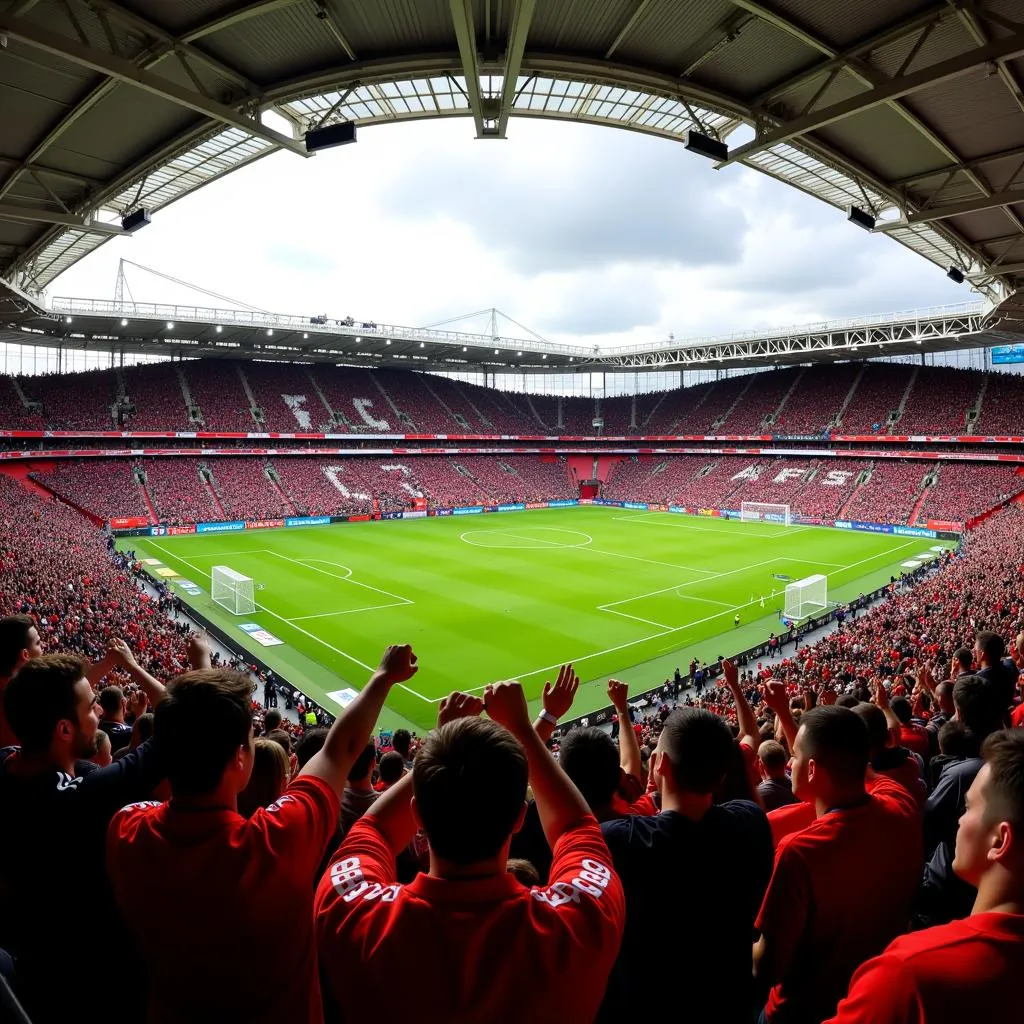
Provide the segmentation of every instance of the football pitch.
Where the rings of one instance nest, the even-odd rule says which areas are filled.
[[[577,508],[155,538],[124,538],[118,548],[135,550],[153,576],[170,581],[176,594],[332,713],[365,683],[387,643],[411,643],[419,657],[420,673],[393,691],[381,725],[431,728],[440,699],[455,689],[479,692],[490,680],[521,679],[535,709],[542,686],[562,662],[573,662],[582,681],[573,716],[605,706],[607,677],[622,677],[636,694],[665,680],[678,665],[684,673],[692,656],[708,661],[751,647],[779,630],[785,583],[775,578],[827,574],[830,600],[847,600],[884,584],[903,562],[928,551],[938,541],[811,527],[790,527],[600,507]],[[234,617],[209,599],[210,569],[223,564],[257,581],[256,612]],[[252,637],[255,626],[282,642],[264,647]]]

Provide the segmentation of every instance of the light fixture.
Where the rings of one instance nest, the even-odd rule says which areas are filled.
[[[464,353],[466,353],[468,350],[466,346],[463,346],[462,351]]]
[[[151,221],[150,212],[144,208],[140,208],[123,217],[121,222],[123,230],[128,233],[132,233],[139,228],[148,225]]]
[[[315,152],[320,150],[353,143],[356,141],[356,126],[354,122],[343,122],[341,123],[310,130],[305,133],[305,141],[307,152]]]
[[[169,321],[166,323],[166,327],[169,331],[170,330],[174,329],[175,325],[174,322]]]
[[[524,353],[520,350],[521,351],[517,351],[517,356],[521,357],[523,354]]]
[[[725,161],[728,157],[728,145],[719,140],[700,132],[690,129],[686,132],[684,148],[697,154],[716,161]]]
[[[856,224],[866,230],[870,231],[874,229],[876,224],[876,218],[870,213],[854,205],[850,205],[847,209],[847,220]]]
[[[494,349],[494,355],[498,355],[499,354],[499,350],[498,349]],[[69,320],[70,322],[70,317]]]
[[[547,358],[547,354],[543,354],[542,357],[543,360],[546,360]]]
[[[425,343],[421,341],[419,345],[419,346],[422,350],[425,346]]]
[[[72,321],[72,317],[68,315],[65,319],[66,324],[67,323],[71,323]]]
[[[121,321],[121,326],[124,327],[128,325],[128,321],[126,318],[122,318]]]
[[[362,340],[362,338],[358,337],[354,339],[356,344],[360,344]]]
[[[960,269],[951,265],[947,271],[946,276],[956,284],[962,284],[964,281],[964,275]]]
[[[223,329],[221,325],[217,325],[216,328],[216,333],[221,333]]]
[[[272,336],[273,334],[273,329],[268,328],[266,331],[266,335],[268,336]]]
[[[303,335],[303,339],[306,340],[308,339],[308,333],[304,332]]]
[[[386,345],[391,345],[391,339],[387,339],[386,341]]]

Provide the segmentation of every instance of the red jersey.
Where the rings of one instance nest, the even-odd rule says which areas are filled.
[[[877,777],[863,804],[825,813],[801,831],[786,836],[777,848],[773,874],[756,925],[779,952],[785,976],[771,990],[766,1009],[767,1021],[782,1018],[784,1007],[796,1019],[822,1020],[832,1014],[847,990],[854,971],[865,960],[880,953],[891,940],[905,930],[923,866],[922,820],[915,799],[904,787],[887,778]],[[899,856],[881,856],[880,843]]]
[[[900,745],[918,754],[927,762],[931,752],[928,732],[924,727],[911,723],[900,725]]]
[[[315,875],[339,818],[339,799],[322,779],[301,775],[279,801],[246,819],[230,808],[180,812],[169,802],[129,805],[113,817],[108,833],[107,860],[117,902],[137,942],[148,971],[150,998],[147,1014],[149,1024],[235,1020],[318,1024],[323,1018],[318,981],[312,910]],[[274,964],[273,982],[254,973],[254,965]]]
[[[840,1004],[831,1024],[859,1024],[865,1020],[876,1024],[961,1024],[968,1021],[1000,1021],[1015,1015],[1012,1007],[1020,1004],[1020,979],[1024,974],[1024,915],[985,913],[899,937],[880,955],[862,966],[854,975],[849,994]]]
[[[457,882],[420,873],[409,886],[396,885],[395,859],[370,810],[349,832],[320,883],[315,900],[316,926],[323,970],[346,1021],[365,1021],[377,1018],[384,998],[391,1018],[450,1024],[492,1024],[496,1021],[523,1021],[532,1024],[591,1024],[601,1003],[607,978],[619,950],[626,914],[624,894],[597,821],[589,815],[556,842],[548,887],[526,889],[510,873]]]
[[[1011,724],[1012,728],[1024,727],[1024,702],[1016,706],[1011,713]]]

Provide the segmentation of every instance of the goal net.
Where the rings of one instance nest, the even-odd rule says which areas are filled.
[[[741,521],[750,522],[766,522],[783,524],[787,526],[791,525],[791,510],[789,504],[780,504],[749,502],[741,502]]]
[[[211,572],[211,596],[214,602],[235,615],[250,614],[256,610],[254,595],[255,585],[252,579],[226,566],[213,566]]]
[[[827,579],[825,575],[818,574],[787,584],[785,591],[785,609],[784,614],[787,619],[802,620],[828,608],[827,591]]]

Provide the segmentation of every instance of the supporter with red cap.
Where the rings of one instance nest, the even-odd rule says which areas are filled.
[[[1020,1003],[1020,980],[1024,973],[1024,729],[990,734],[982,749],[984,764],[971,785],[957,833],[953,871],[978,892],[970,917],[896,938],[881,955],[863,964],[854,976],[848,996],[841,1002],[831,1024],[962,1024],[973,1021],[1001,1021],[1013,1016]]]

